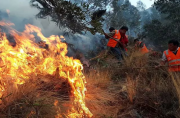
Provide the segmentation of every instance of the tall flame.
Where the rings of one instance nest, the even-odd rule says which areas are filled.
[[[1,50],[0,57],[0,97],[2,97],[7,88],[6,83],[10,80],[18,89],[18,86],[25,83],[28,79],[34,79],[38,75],[52,75],[58,70],[59,75],[63,78],[67,78],[70,85],[72,89],[71,91],[73,96],[73,102],[74,106],[78,106],[78,110],[76,107],[72,107],[69,111],[68,117],[92,117],[91,113],[85,104],[85,93],[86,89],[84,84],[86,83],[85,78],[82,72],[83,67],[80,61],[66,56],[67,52],[67,45],[61,42],[59,36],[55,36],[53,35],[47,38],[41,33],[41,29],[35,26],[29,24],[25,26],[25,30],[23,32],[19,32],[10,27],[10,26],[14,24],[0,21],[0,26],[5,26],[9,29],[9,33],[15,38],[16,46],[11,46],[8,40],[7,36],[4,32],[0,32],[1,39],[0,44],[0,52]],[[44,42],[48,45],[48,49],[43,48],[39,46],[36,42],[36,37],[38,37]],[[37,33],[37,36],[33,35]],[[61,116],[60,114],[56,116]],[[54,104],[57,105],[57,102]]]

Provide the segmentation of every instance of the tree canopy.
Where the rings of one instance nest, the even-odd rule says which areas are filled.
[[[105,10],[101,10],[101,12],[93,10],[93,11],[89,9],[89,6],[90,4],[84,2],[79,4],[70,0],[71,1],[61,0],[31,0],[30,4],[32,5],[30,6],[36,7],[40,11],[37,15],[38,18],[45,18],[49,16],[59,27],[68,28],[69,31],[73,33],[81,33],[81,31],[91,31],[92,33],[97,32],[98,32],[98,28],[96,27],[102,27],[102,23],[100,21],[104,20],[100,17],[105,13]]]
[[[126,25],[130,27],[132,27],[131,33],[133,33],[135,29],[139,27],[140,23],[140,14],[137,8],[130,3],[129,0],[88,0],[85,2],[83,2],[79,0],[68,0],[70,1],[64,0],[31,0],[30,5],[39,9],[39,13],[37,14],[37,18],[45,18],[50,17],[61,29],[61,27],[67,29],[73,33],[80,33],[83,31],[89,31],[93,34],[97,33],[101,33],[101,29],[105,26],[108,27],[112,26],[116,28],[120,28],[122,25]]]
[[[90,31],[92,34],[101,33],[101,29],[104,28],[114,27],[117,29],[124,25],[128,26],[130,30],[128,33],[132,36],[136,37],[139,34],[145,36],[147,41],[151,41],[155,45],[167,45],[164,43],[171,39],[178,39],[180,36],[179,31],[180,33],[180,27],[179,29],[180,21],[180,17],[179,13],[180,9],[180,1],[176,0],[156,0],[153,7],[147,9],[143,2],[140,0],[137,2],[137,6],[132,5],[129,0],[88,0],[84,1],[76,0],[31,0],[30,4],[40,10],[38,14],[37,13],[37,18],[44,18],[49,17],[61,28],[66,29],[70,32],[75,33],[81,33],[85,31]]]
[[[180,27],[180,17],[179,13],[180,9],[180,1],[176,0],[158,0],[154,3],[153,14],[154,20],[144,25],[144,32],[143,32],[151,42],[153,42],[156,47],[160,46],[161,44],[164,48],[163,49],[167,48],[167,42],[172,39],[174,39],[179,40],[180,34],[179,35],[180,30],[179,25]],[[157,9],[158,11],[158,12],[156,11]]]

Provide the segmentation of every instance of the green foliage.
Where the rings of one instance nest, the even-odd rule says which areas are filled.
[[[180,17],[179,13],[180,7],[180,1],[178,0],[167,0],[169,1],[165,0],[157,0],[155,3],[155,7],[162,13],[167,15],[166,18],[166,19],[170,20],[174,23],[179,23],[180,21]]]
[[[114,0],[112,3],[113,13],[111,13],[108,20],[110,23],[109,22],[110,26],[108,27],[112,26],[116,28],[120,28],[123,24],[127,24],[125,23],[125,19],[121,16],[123,16],[123,11],[127,6],[123,4],[119,5],[118,2],[118,0]]]
[[[153,42],[153,43],[156,47],[161,45],[166,46],[166,41],[167,41],[169,37],[166,36],[166,32],[167,30],[165,29],[169,29],[165,26],[163,26],[161,22],[157,20],[153,20],[150,24],[147,24],[144,26],[144,30],[143,35],[145,35],[149,40],[149,41]]]
[[[146,9],[146,5],[140,0],[137,2],[137,9],[140,11],[144,11]]]
[[[88,0],[89,4],[90,3],[94,5],[90,7],[93,9],[98,8],[103,9],[110,3],[114,0]]]
[[[157,0],[154,5],[156,9],[161,13],[159,14],[154,8],[153,13],[154,13],[153,15],[154,19],[156,18],[156,20],[151,21],[153,22],[146,23],[144,27],[144,31],[143,33],[149,40],[149,41],[153,42],[153,44],[157,47],[161,48],[161,50],[163,50],[167,48],[167,42],[172,39],[179,40],[180,36],[179,31],[180,33],[180,27],[179,29],[180,23],[180,17],[179,13],[180,9],[180,1],[172,0]]]
[[[36,8],[40,11],[37,15],[37,18],[45,18],[49,17],[61,28],[67,28],[73,33],[80,33],[83,31],[89,31],[93,34],[99,33],[103,33],[101,29],[106,25],[108,27],[112,26],[118,29],[123,25],[129,26],[131,30],[132,29],[134,30],[139,27],[140,23],[140,16],[139,12],[136,7],[132,6],[129,0],[89,0],[86,2],[82,2],[79,0],[75,0],[73,3],[73,0],[68,1],[64,0],[31,0],[30,5],[31,3],[31,6]],[[110,12],[108,14],[106,10],[102,10],[102,9],[106,9],[108,8]],[[103,17],[101,16],[106,15]]]
[[[140,14],[137,8],[130,4],[129,0],[114,0],[112,3],[113,13],[110,14],[108,21],[110,22],[106,24],[110,24],[110,26],[112,26],[118,29],[123,25],[124,25],[128,26],[130,30],[129,29],[129,33],[133,35],[134,31],[138,31],[136,30],[139,29],[140,21]]]
[[[98,32],[98,30],[96,30],[102,26],[101,22],[101,18],[100,17],[104,14],[99,15],[99,18],[97,19],[91,19],[92,14],[89,9],[89,4],[87,3],[80,3],[82,4],[73,3],[72,1],[60,0],[31,0],[30,4],[31,4],[32,7],[36,7],[40,11],[37,15],[37,18],[46,18],[49,16],[51,17],[52,21],[53,21],[61,28],[67,27],[72,33],[81,33],[81,31],[86,31],[88,30],[93,32],[91,33]]]
[[[155,7],[163,14],[164,14],[166,22],[165,22],[168,26],[169,24],[170,29],[173,29],[173,32],[177,34],[176,36],[178,36],[175,38],[179,38],[179,35],[178,35],[180,31],[180,27],[179,29],[180,23],[180,17],[179,13],[180,9],[180,1],[178,0],[168,0],[170,1],[162,0],[157,0],[155,3]]]

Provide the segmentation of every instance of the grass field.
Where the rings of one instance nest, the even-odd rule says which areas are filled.
[[[134,53],[129,57],[128,57],[123,65],[113,64],[115,63],[109,64],[108,57],[99,61],[94,61],[94,68],[85,73],[85,75],[87,82],[86,86],[87,90],[86,95],[86,104],[89,109],[92,113],[94,118],[136,118],[140,117],[153,118],[178,118],[180,114],[179,113],[180,87],[180,82],[178,78],[178,74],[173,74],[168,72],[166,68],[156,69],[152,67],[152,66],[157,64],[158,60],[156,59],[151,59],[146,56],[138,55],[140,53]],[[6,92],[1,99],[0,112],[0,117],[21,118],[39,118],[68,117],[67,114],[68,109],[71,107],[73,98],[70,92],[71,88],[67,81],[63,79],[58,79],[52,76],[46,77],[41,76],[39,80],[28,81],[24,84],[18,86],[18,89],[12,89],[17,86],[12,86],[11,83],[8,83]],[[105,64],[107,66],[102,66]]]

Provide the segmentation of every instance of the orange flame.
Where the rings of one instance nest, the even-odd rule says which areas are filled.
[[[14,38],[16,42],[16,47],[11,46],[9,42],[5,33],[0,32],[2,39],[0,42],[0,51],[1,49],[0,58],[0,98],[6,91],[7,86],[5,82],[10,81],[17,87],[22,84],[24,84],[28,80],[33,78],[31,77],[41,74],[45,75],[49,75],[49,74],[53,75],[55,71],[59,68],[58,71],[60,77],[67,78],[72,89],[73,98],[73,102],[74,106],[78,106],[78,108],[74,107],[70,110],[68,117],[92,117],[92,114],[86,106],[85,103],[85,93],[86,89],[84,84],[86,83],[85,78],[82,72],[83,67],[80,61],[66,56],[67,52],[67,45],[61,42],[59,36],[51,36],[47,38],[41,33],[41,29],[35,26],[29,24],[25,26],[25,30],[21,33],[9,27],[14,24],[0,21],[0,25],[8,27],[10,33]],[[32,33],[36,33],[39,38],[49,46],[48,50],[40,47],[35,41],[36,41],[35,37]],[[54,105],[58,104],[57,100]],[[45,51],[48,54],[44,55]],[[60,114],[56,116],[61,116]]]
[[[0,21],[0,26],[13,26],[15,24],[11,23]]]

